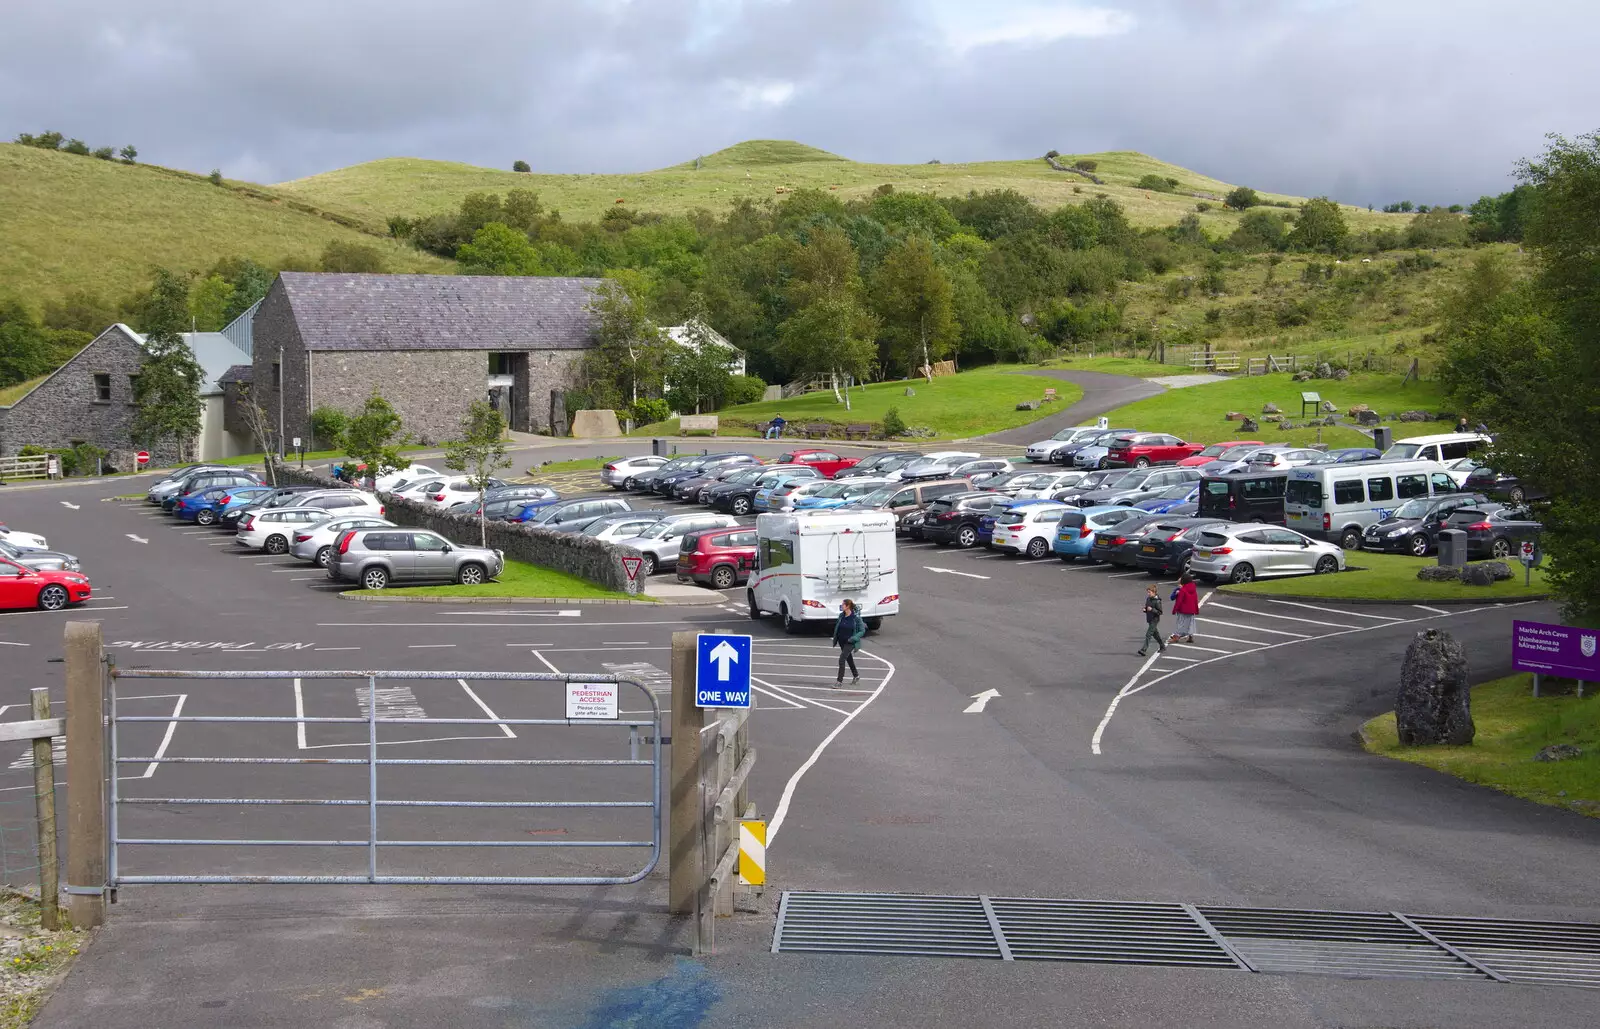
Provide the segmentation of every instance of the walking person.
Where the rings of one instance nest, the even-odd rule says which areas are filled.
[[[1195,619],[1199,609],[1199,599],[1197,586],[1191,573],[1185,570],[1181,575],[1179,584],[1173,595],[1173,611],[1176,622],[1175,630],[1168,640],[1169,643],[1182,642],[1194,643],[1195,638],[1193,634]]]
[[[1147,655],[1147,648],[1153,639],[1159,650],[1164,652],[1166,648],[1159,625],[1163,612],[1163,606],[1155,586],[1148,586],[1142,610],[1147,622],[1147,629],[1138,654],[1141,658]]]
[[[858,615],[855,602],[847,599],[842,603],[841,613],[836,623],[833,635],[833,643],[841,649],[838,665],[838,673],[835,689],[842,686],[847,663],[853,677],[852,685],[860,684],[860,676],[854,659],[854,655],[866,631],[865,621]]]

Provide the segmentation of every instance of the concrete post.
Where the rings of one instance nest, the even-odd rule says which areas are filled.
[[[105,902],[104,893],[75,893],[77,889],[100,890],[106,883],[106,766],[104,692],[105,671],[101,625],[97,622],[67,622],[65,629],[66,710],[68,782],[68,914],[76,928],[90,928],[103,923]]]
[[[702,841],[701,753],[705,711],[695,705],[696,631],[682,631],[673,633],[671,659],[672,697],[668,859],[669,873],[669,910],[676,914],[692,915],[696,909],[696,899],[708,875]]]
[[[41,927],[51,930],[59,929],[59,867],[52,740],[48,737],[35,738],[32,745],[37,826]],[[31,689],[32,715],[35,720],[47,720],[52,716],[48,688]]]

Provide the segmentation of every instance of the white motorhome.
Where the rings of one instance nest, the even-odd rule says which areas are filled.
[[[1285,487],[1284,506],[1287,527],[1318,539],[1338,542],[1346,549],[1360,549],[1364,529],[1385,519],[1400,505],[1413,498],[1459,493],[1462,489],[1444,465],[1432,460],[1371,461],[1313,465],[1289,469]]]
[[[884,617],[899,613],[895,517],[892,512],[865,510],[760,514],[757,519],[758,546],[757,569],[751,576],[747,592],[750,616],[757,619],[769,613],[782,617],[786,632],[797,632],[805,621],[831,621],[837,618],[845,598],[854,601],[869,630],[878,630]]]

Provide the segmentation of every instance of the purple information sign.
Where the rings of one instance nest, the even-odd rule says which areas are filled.
[[[1600,682],[1600,631],[1552,624],[1518,620],[1514,622],[1513,663],[1517,670],[1569,677],[1588,682]]]

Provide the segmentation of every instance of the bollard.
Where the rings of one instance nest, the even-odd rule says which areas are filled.
[[[107,874],[105,702],[105,668],[101,625],[97,622],[68,622],[65,627],[66,710],[68,783],[67,906],[71,922],[75,928],[91,928],[103,923]]]

